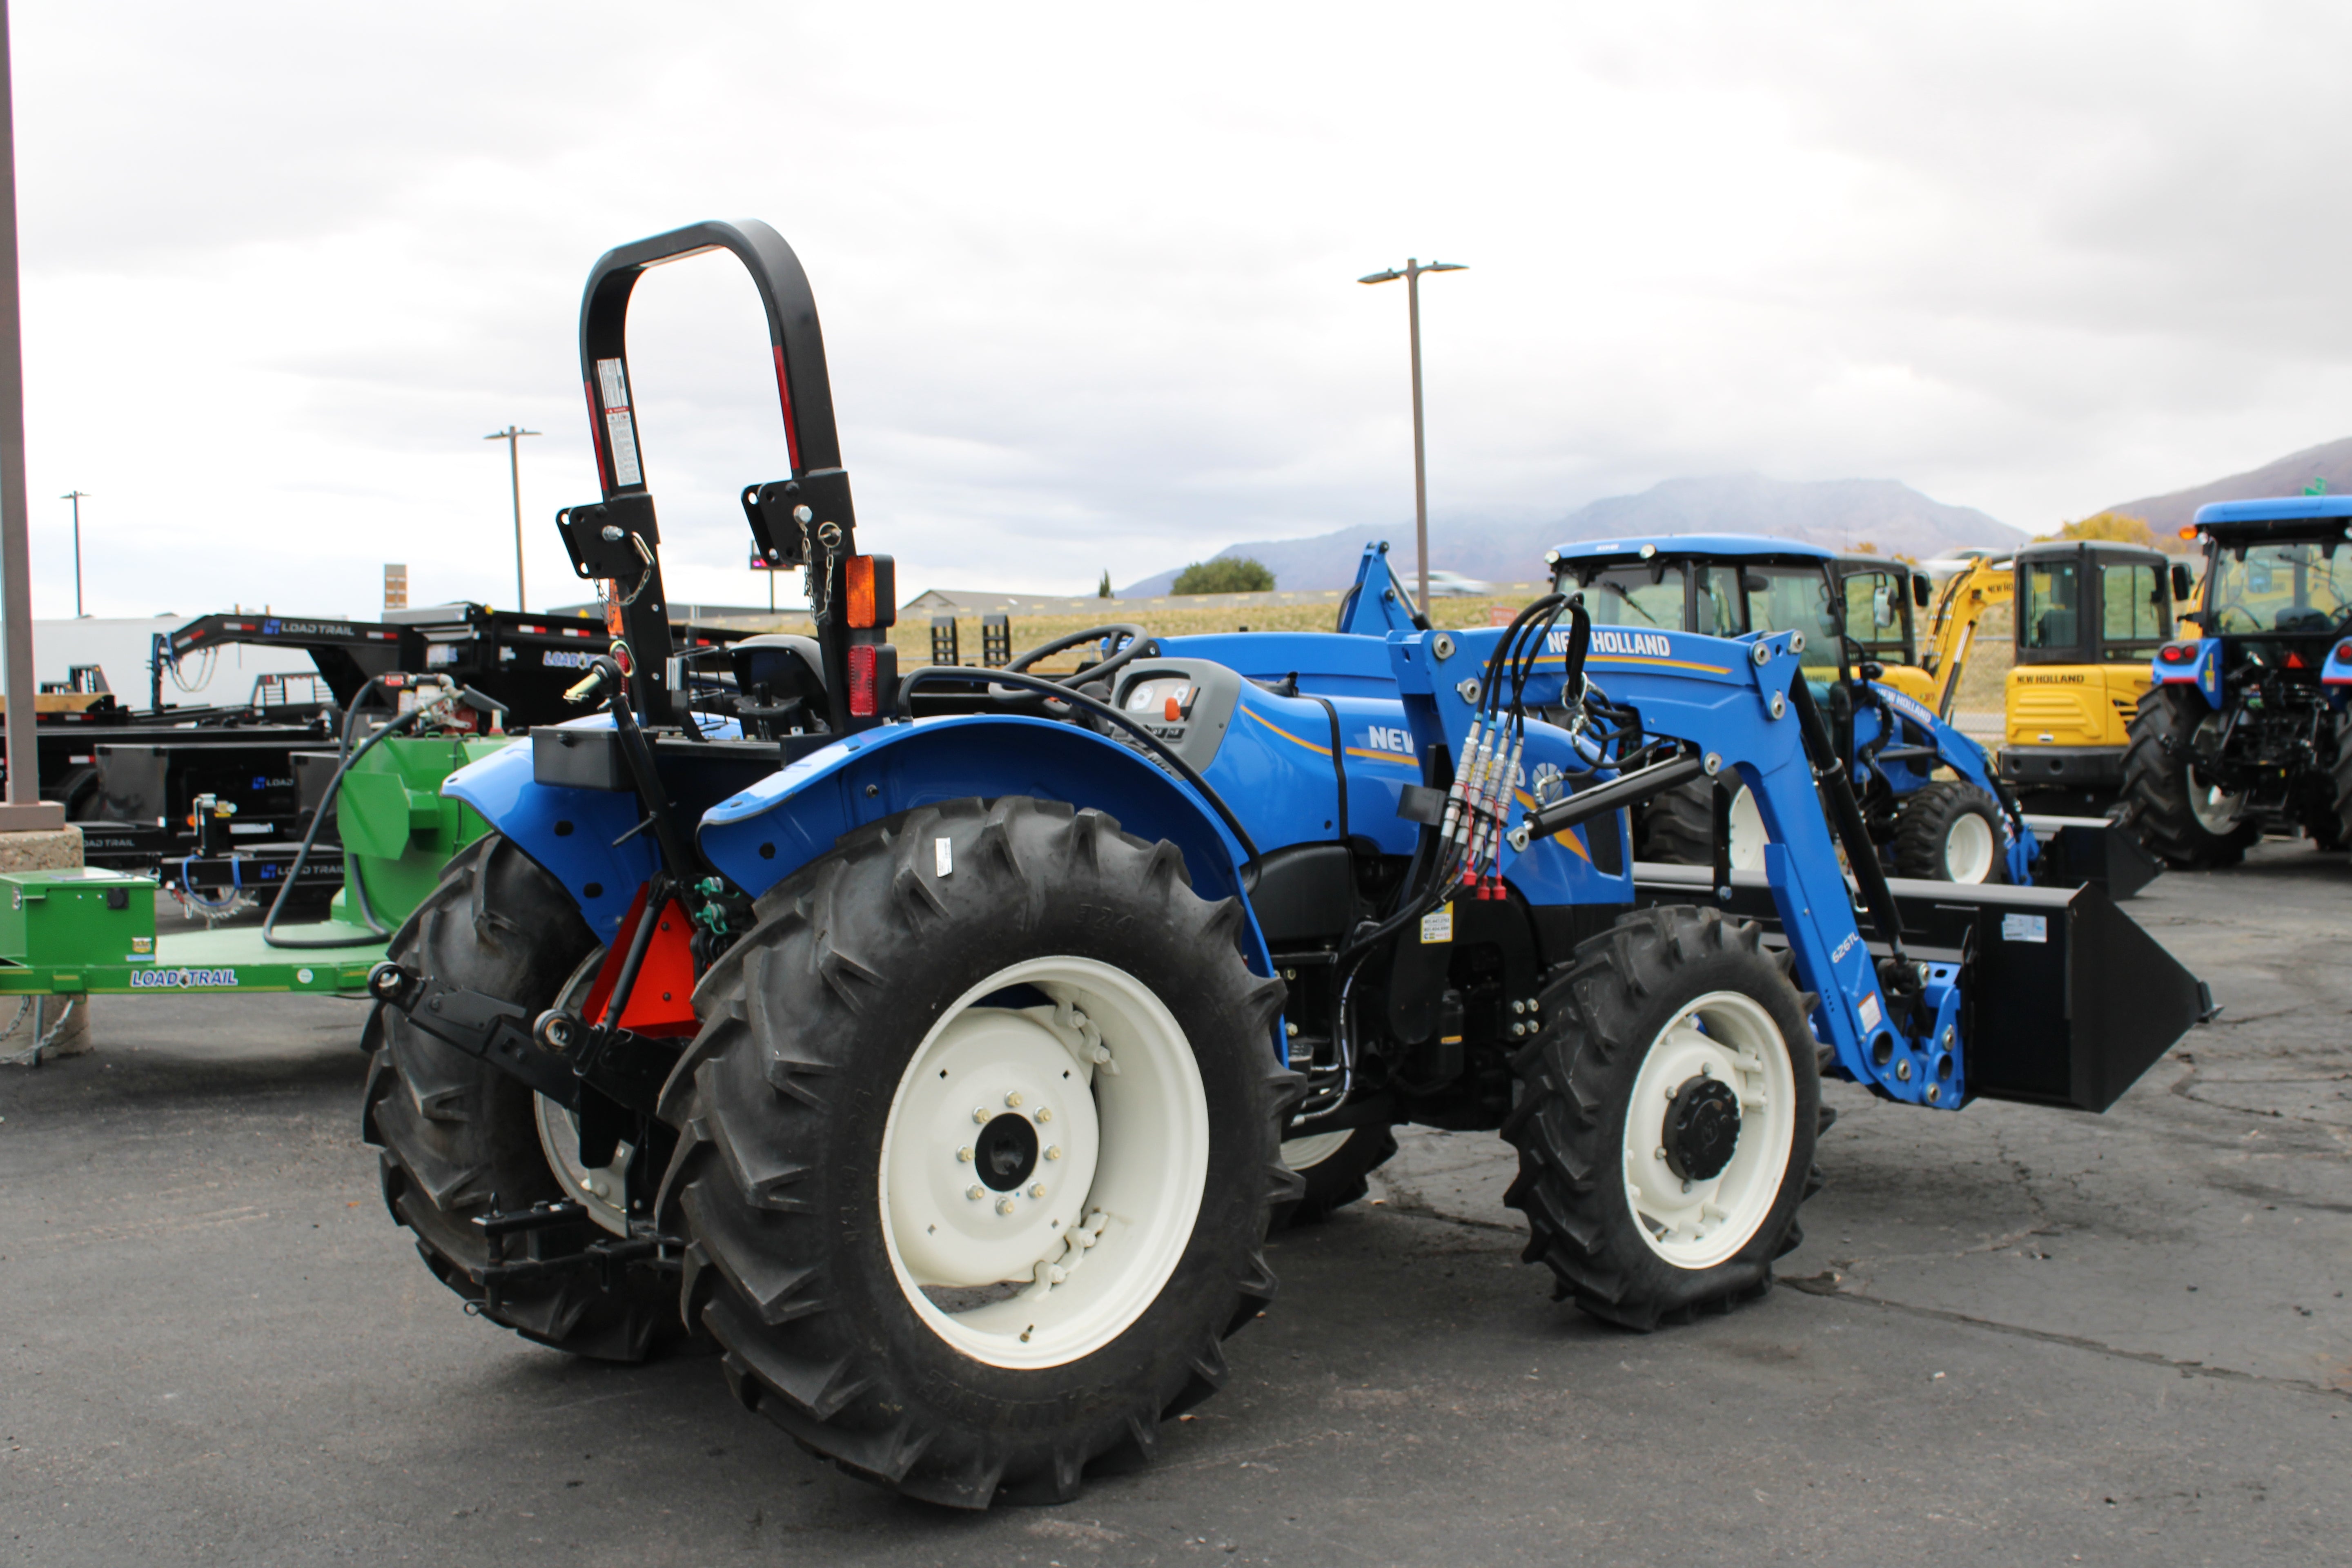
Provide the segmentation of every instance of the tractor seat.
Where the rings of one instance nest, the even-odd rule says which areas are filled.
[[[728,650],[739,689],[747,694],[759,693],[772,701],[824,697],[825,690],[822,651],[814,638],[799,635],[770,634],[748,637],[731,645]]]

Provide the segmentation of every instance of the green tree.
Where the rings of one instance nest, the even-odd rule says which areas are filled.
[[[1110,576],[1107,569],[1102,574],[1097,591],[1097,597],[1108,600],[1113,596]]]
[[[2168,542],[2156,535],[2144,520],[2108,510],[2063,525],[2053,537],[2062,540],[2116,542],[2153,549],[2163,550],[2170,547]]]
[[[1254,558],[1220,557],[1206,562],[1192,563],[1177,574],[1171,591],[1176,595],[1225,593],[1265,592],[1273,590],[1276,583],[1271,571]]]

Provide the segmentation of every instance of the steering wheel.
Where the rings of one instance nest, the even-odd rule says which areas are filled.
[[[1152,643],[1149,633],[1139,624],[1119,623],[1099,626],[1076,632],[1025,651],[1003,668],[1010,673],[1025,673],[1038,661],[1068,649],[1108,637],[1123,637],[1126,641],[1106,658],[1082,670],[1067,674],[1041,677],[1069,687],[1090,683],[1112,675],[1142,655]],[[1002,705],[1033,705],[1054,700],[1034,691],[1019,688],[991,686],[991,699]]]

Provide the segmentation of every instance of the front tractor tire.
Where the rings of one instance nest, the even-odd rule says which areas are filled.
[[[1897,815],[1894,847],[1895,872],[1900,877],[1968,884],[2004,883],[2009,880],[2000,805],[1987,792],[1963,781],[1935,781],[1922,786],[1906,800]]]
[[[1296,1202],[1277,1207],[1276,1226],[1302,1226],[1320,1222],[1331,1214],[1367,1196],[1370,1173],[1398,1153],[1398,1146],[1391,1128],[1384,1124],[1370,1124],[1325,1133],[1306,1130],[1286,1137],[1280,1149],[1285,1164],[1301,1178],[1305,1187]]]
[[[636,1265],[623,1271],[609,1292],[586,1268],[507,1284],[495,1309],[476,1277],[488,1259],[474,1219],[572,1195],[595,1204],[599,1194],[572,1190],[551,1162],[551,1136],[539,1097],[520,1080],[417,1028],[404,1013],[379,1004],[367,1028],[374,1047],[363,1100],[362,1135],[380,1150],[383,1191],[394,1218],[411,1231],[426,1267],[473,1310],[541,1343],[586,1358],[638,1361],[677,1329],[676,1278]],[[448,986],[473,989],[539,1011],[552,1005],[599,945],[561,884],[509,841],[492,834],[454,857],[436,889],[394,936],[389,957]],[[530,1235],[533,1257],[574,1248],[603,1235],[593,1223]]]
[[[688,1235],[688,1308],[719,1342],[736,1397],[846,1471],[937,1503],[968,1508],[1074,1497],[1089,1465],[1148,1459],[1160,1422],[1213,1393],[1227,1377],[1220,1342],[1270,1301],[1276,1285],[1262,1255],[1271,1206],[1297,1195],[1277,1148],[1299,1081],[1280,1062],[1272,1031],[1285,990],[1251,972],[1241,952],[1242,905],[1194,896],[1178,848],[1129,837],[1101,812],[1013,797],[923,807],[852,837],[760,900],[761,922],[714,966],[697,993],[705,1026],[664,1091],[664,1119],[682,1131],[659,1205],[666,1229]]]
[[[1636,809],[1636,859],[1666,864],[1706,865],[1713,863],[1715,782],[1704,778],[1664,792]],[[1752,793],[1744,784],[1735,784],[1729,816],[1729,863],[1733,869],[1761,870],[1764,866],[1764,847],[1769,838]]]
[[[2244,801],[2209,785],[2191,766],[2193,739],[2200,729],[2221,721],[2193,688],[2157,685],[2142,695],[2129,727],[2122,784],[2125,817],[2146,847],[2177,868],[2207,869],[2236,866],[2261,835],[2258,825],[2245,819]]]
[[[1703,907],[1663,906],[1635,912],[1580,947],[1572,963],[1543,993],[1544,1030],[1514,1060],[1524,1090],[1503,1129],[1520,1154],[1520,1171],[1505,1201],[1526,1213],[1532,1237],[1523,1258],[1552,1268],[1561,1294],[1589,1314],[1641,1331],[1757,1297],[1769,1287],[1772,1260],[1798,1245],[1797,1209],[1810,1190],[1820,1114],[1819,1047],[1807,1023],[1812,1005],[1759,944],[1758,927]]]

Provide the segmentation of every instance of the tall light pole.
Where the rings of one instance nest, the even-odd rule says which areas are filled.
[[[74,559],[76,595],[76,617],[84,617],[82,582],[81,550],[79,512],[79,500],[89,498],[89,492],[80,492],[78,489],[59,498],[68,500],[73,507]]]
[[[536,436],[541,433],[521,429],[510,424],[506,429],[484,437],[485,440],[504,439],[509,444],[510,479],[512,487],[518,597],[517,610],[526,610],[522,521],[520,503],[519,442],[520,437]]]
[[[10,55],[5,0],[0,0],[0,619],[5,619],[7,773],[5,805],[0,805],[0,830],[56,829],[63,825],[62,807],[39,800],[35,702],[36,685],[29,589],[28,501],[25,450],[21,324]]]
[[[1415,489],[1419,609],[1425,620],[1430,600],[1425,474],[1425,461],[1418,300],[1418,278],[1424,273],[1466,269],[1465,264],[1449,264],[1436,261],[1424,265],[1409,257],[1406,268],[1401,270],[1391,268],[1358,279],[1362,284],[1379,284],[1402,278],[1407,281]]]

